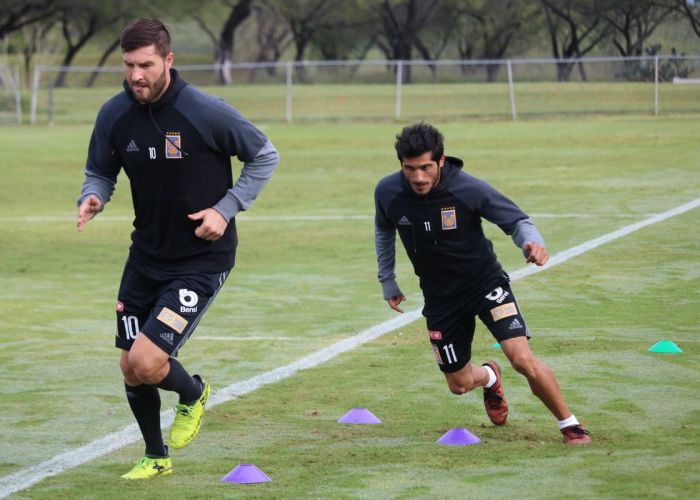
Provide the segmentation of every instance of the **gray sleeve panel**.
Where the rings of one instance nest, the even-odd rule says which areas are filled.
[[[383,296],[385,300],[402,294],[402,293],[396,281],[395,268],[395,256],[396,230],[389,219],[382,203],[388,196],[386,192],[385,187],[390,184],[390,180],[387,177],[380,182],[375,190],[375,248],[377,257],[378,269],[378,278],[382,287]]]
[[[382,286],[383,296],[385,300],[402,294],[396,281],[395,268],[395,243],[396,235],[395,230],[386,231],[375,226],[375,244],[378,266],[378,278]]]
[[[103,177],[88,170],[85,170],[85,178],[80,195],[77,201],[77,205],[80,206],[87,196],[95,194],[102,204],[101,211],[106,203],[110,200],[115,188],[116,182],[109,178]]]
[[[231,156],[236,156],[241,162],[246,163],[254,161],[268,141],[266,136],[237,110],[220,98],[206,94],[192,85],[188,85],[180,93],[175,105],[178,110],[183,113],[198,131],[209,146],[217,152]]]
[[[393,297],[397,297],[403,294],[400,289],[395,279],[388,279],[381,282],[382,287],[382,291],[384,300],[388,300]]]
[[[121,167],[121,162],[114,149],[111,136],[114,124],[129,108],[129,102],[125,94],[121,93],[112,98],[103,105],[98,113],[90,141],[85,170],[85,179],[77,202],[79,206],[88,194],[94,194],[99,198],[103,206],[109,201],[114,190]]]
[[[273,144],[268,140],[253,159],[245,163],[238,179],[233,187],[227,191],[226,195],[213,207],[228,221],[241,211],[247,210],[260,193],[273,174],[279,162],[279,155]]]
[[[523,249],[524,245],[528,243],[536,243],[544,247],[545,243],[544,240],[534,224],[531,218],[529,218],[518,221],[511,235],[511,237],[514,243],[518,248]]]

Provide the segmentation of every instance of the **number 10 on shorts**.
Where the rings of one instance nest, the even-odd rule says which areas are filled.
[[[122,321],[124,325],[125,336],[127,340],[135,340],[136,336],[139,332],[140,328],[139,327],[138,318],[135,316],[122,316]]]

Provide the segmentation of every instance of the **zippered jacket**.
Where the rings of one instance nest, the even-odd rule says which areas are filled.
[[[236,110],[221,99],[205,94],[185,81],[171,68],[171,84],[159,101],[144,105],[134,99],[126,82],[124,91],[107,101],[99,111],[90,142],[85,172],[86,176],[78,205],[90,194],[97,196],[104,206],[109,200],[114,190],[119,172],[123,168],[130,181],[134,215],[130,257],[134,262],[166,270],[189,270],[207,272],[218,272],[230,269],[234,264],[237,241],[234,215],[249,207],[272,175],[279,161],[278,153],[266,136]],[[208,208],[215,208],[229,223],[224,235],[216,241],[206,241],[195,236],[195,230],[200,221],[190,221],[187,215]],[[234,186],[231,161],[232,155],[245,164]]]
[[[395,280],[395,235],[397,231],[417,276],[427,304],[446,298],[460,296],[475,297],[487,293],[496,286],[504,274],[490,240],[485,237],[482,225],[482,218],[497,225],[522,249],[527,242],[545,244],[532,221],[516,204],[485,182],[462,171],[463,161],[457,158],[447,157],[443,165],[439,182],[428,194],[422,196],[415,193],[401,171],[388,175],[379,182],[375,191],[375,240],[378,263],[378,277],[383,289],[384,298],[388,299],[402,294]]]

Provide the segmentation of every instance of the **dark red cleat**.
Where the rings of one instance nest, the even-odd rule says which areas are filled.
[[[504,397],[504,392],[502,386],[500,368],[498,364],[494,361],[489,361],[481,366],[488,366],[493,370],[496,375],[496,382],[489,388],[484,387],[483,396],[484,394],[484,404],[487,414],[494,425],[504,425],[507,419],[508,409],[507,403]]]
[[[584,427],[579,424],[570,426],[560,430],[563,435],[563,443],[570,445],[588,445],[591,441],[588,431],[583,428]]]

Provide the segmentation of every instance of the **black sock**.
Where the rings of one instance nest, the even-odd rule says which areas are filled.
[[[128,402],[134,416],[142,433],[146,446],[146,450],[145,454],[149,456],[162,457],[169,456],[163,442],[160,424],[160,411],[161,403],[159,393],[156,386],[144,384],[133,387],[125,384],[125,388]]]
[[[157,387],[166,390],[176,392],[180,396],[179,403],[190,405],[197,401],[201,395],[203,388],[200,379],[196,379],[188,374],[188,373],[176,359],[170,357],[170,369],[166,377],[157,384]]]

